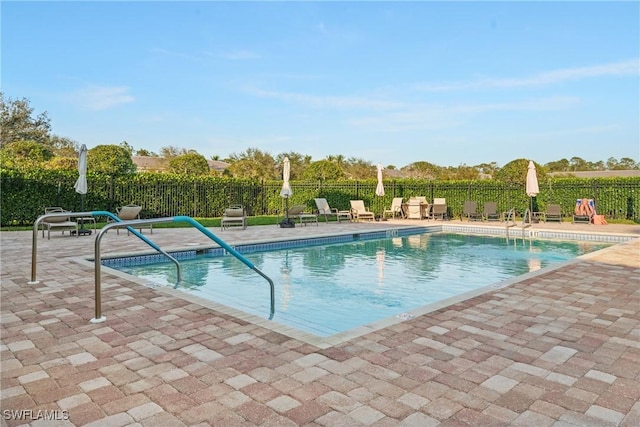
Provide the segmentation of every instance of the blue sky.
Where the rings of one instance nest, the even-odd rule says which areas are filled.
[[[54,133],[91,146],[127,142],[137,149],[144,148],[156,152],[168,145],[197,150],[208,158],[216,154],[222,158],[254,147],[273,154],[296,151],[318,160],[337,154],[398,167],[424,160],[441,166],[474,165],[494,161],[501,165],[521,157],[541,163],[577,156],[589,161],[628,157],[640,161],[640,2],[146,2],[59,2],[1,1],[2,68],[1,81],[5,98],[28,98],[36,114],[47,110]]]

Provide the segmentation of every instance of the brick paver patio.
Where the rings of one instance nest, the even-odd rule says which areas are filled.
[[[62,426],[67,425],[110,426],[299,426],[619,426],[640,426],[640,237],[574,262],[439,310],[328,347],[322,348],[108,273],[102,273],[104,323],[94,324],[94,267],[78,258],[93,255],[94,236],[70,237],[54,231],[50,240],[38,238],[38,284],[30,285],[31,259],[31,232],[1,232],[1,391],[2,425]],[[368,224],[334,223],[283,230],[273,226],[214,232],[231,243],[419,224],[415,222],[394,221]],[[164,249],[211,244],[194,229],[155,229],[150,237]],[[132,236],[110,232],[104,240],[103,254],[147,251],[147,247]],[[640,235],[640,226],[537,225],[556,228]]]

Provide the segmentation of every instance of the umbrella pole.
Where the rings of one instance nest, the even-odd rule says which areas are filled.
[[[295,223],[289,218],[288,213],[288,208],[289,210],[288,203],[289,197],[285,197],[285,218],[284,220],[280,222],[280,228],[295,228]]]
[[[84,226],[84,218],[80,218],[80,227],[78,231],[78,235],[91,235],[92,231],[89,229],[85,229]],[[85,194],[81,194],[81,211],[84,212],[84,204]]]

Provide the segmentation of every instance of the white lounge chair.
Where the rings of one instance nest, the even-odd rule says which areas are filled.
[[[323,215],[325,218],[325,222],[328,222],[328,216],[336,216],[337,221],[340,222],[341,218],[350,221],[351,219],[351,211],[341,211],[335,208],[330,208],[326,198],[316,198],[314,199],[317,209],[318,215]]]
[[[365,206],[363,200],[350,200],[351,208],[351,214],[353,219],[356,220],[365,219],[373,221],[375,220],[375,216],[373,212],[369,211]]]
[[[402,208],[403,197],[395,197],[392,201],[391,208],[383,210],[383,219],[390,215],[393,220],[397,215],[404,219],[404,214]]]
[[[140,219],[140,214],[142,207],[138,205],[127,205],[116,208],[116,215],[120,220],[125,221]],[[142,233],[142,228],[149,228],[152,235],[153,231],[153,224],[147,224],[145,225],[139,225],[135,227],[139,229],[140,233]],[[119,228],[116,228],[117,234],[119,234]],[[127,230],[127,234],[129,234],[129,230]]]
[[[78,231],[78,223],[75,221],[71,221],[70,217],[57,217],[47,218],[41,222],[42,232],[44,238],[44,230],[47,229],[47,239],[50,240],[50,232],[52,228],[57,228],[62,229],[62,234],[64,234],[64,230],[75,230],[76,236],[79,236]],[[45,214],[54,213],[62,213],[71,212],[59,207],[49,207],[45,209]]]
[[[231,226],[240,226],[244,231],[247,226],[247,219],[245,210],[242,205],[235,205],[231,206],[224,211],[221,221],[221,230],[227,229]]]
[[[292,220],[298,219],[299,223],[306,225],[307,223],[311,223],[315,222],[316,226],[318,225],[318,214],[305,212],[307,206],[303,205],[295,205],[288,209],[286,216],[290,219],[294,219]]]

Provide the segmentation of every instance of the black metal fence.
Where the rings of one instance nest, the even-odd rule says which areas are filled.
[[[439,196],[446,199],[449,217],[460,216],[465,200],[475,200],[481,207],[485,201],[496,201],[500,212],[513,208],[520,212],[533,205],[534,211],[545,211],[547,204],[560,204],[565,217],[573,214],[577,198],[595,199],[597,212],[609,218],[640,220],[640,177],[628,178],[606,178],[594,179],[558,178],[540,184],[540,194],[531,200],[525,193],[524,184],[511,184],[488,180],[470,181],[385,180],[385,196],[375,196],[377,180],[322,182],[291,181],[293,193],[288,204],[305,204],[310,210],[315,208],[314,198],[325,197],[332,208],[349,209],[351,200],[362,199],[368,208],[378,214],[390,206],[394,197],[426,196],[428,201]],[[243,204],[251,215],[280,215],[284,209],[284,200],[279,194],[283,181],[265,181],[261,182],[213,177],[179,177],[161,174],[139,174],[123,177],[112,177],[95,174],[88,177],[88,190],[84,202],[84,210],[106,210],[114,212],[116,207],[128,204],[142,205],[144,217],[159,217],[185,215],[197,218],[219,217],[225,208],[233,204]],[[26,175],[13,171],[2,173],[2,205],[1,222],[3,226],[32,224],[47,206],[57,206],[76,211],[81,210],[81,197],[73,190],[76,175],[48,171]]]

